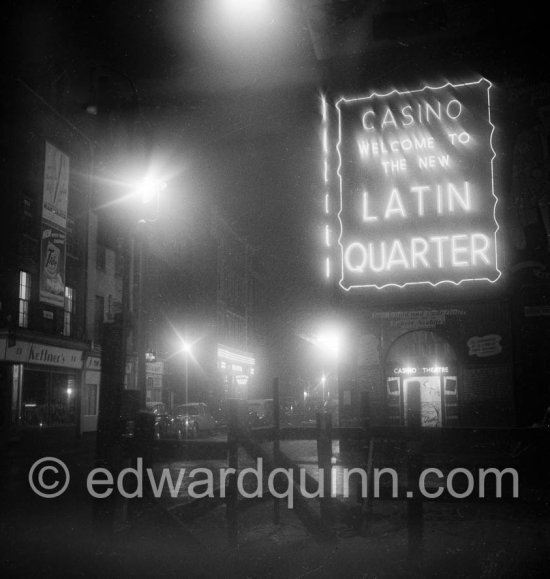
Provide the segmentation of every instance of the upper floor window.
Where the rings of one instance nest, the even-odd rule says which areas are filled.
[[[29,310],[31,294],[31,277],[29,273],[24,271],[20,271],[19,282],[19,302],[18,323],[19,327],[27,328],[29,323]]]
[[[99,269],[104,271],[106,266],[106,249],[105,245],[97,244],[97,248],[96,267]]]
[[[105,315],[105,301],[103,296],[95,295],[95,306],[94,329],[94,341],[101,344],[103,330],[103,326]]]

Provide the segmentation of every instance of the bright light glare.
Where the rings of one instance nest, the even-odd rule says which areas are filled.
[[[273,0],[220,0],[219,5],[222,16],[227,19],[227,24],[240,27],[247,26],[251,26],[265,22],[270,18],[273,7]]]
[[[162,181],[150,179],[146,179],[136,188],[136,193],[143,204],[149,203],[155,199],[159,194],[162,190],[166,188],[166,183]]]
[[[334,355],[335,357],[338,355],[340,346],[340,334],[335,331],[329,331],[316,335],[314,339],[316,345],[320,348],[325,352]]]

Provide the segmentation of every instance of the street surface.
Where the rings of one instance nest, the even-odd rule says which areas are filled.
[[[86,477],[94,467],[94,448],[65,449],[56,456],[65,462],[71,474],[71,484],[64,496],[46,500],[33,493],[28,482],[28,472],[34,460],[50,449],[10,453],[2,462],[2,521],[0,527],[2,550],[2,575],[6,577],[55,576],[96,577],[130,576],[141,577],[250,577],[297,578],[436,577],[546,577],[550,556],[550,503],[547,489],[528,489],[515,500],[460,501],[439,503],[424,503],[424,523],[421,547],[414,557],[408,552],[407,501],[372,500],[365,525],[361,525],[361,506],[352,496],[331,523],[337,537],[334,541],[316,542],[298,515],[281,500],[279,525],[273,523],[273,499],[240,499],[237,546],[228,532],[225,503],[218,499],[191,500],[185,484],[176,498],[165,492],[159,499],[149,496],[140,499],[118,500],[112,526],[98,520],[93,511],[97,504],[86,491]],[[207,468],[214,473],[227,466],[227,460],[221,457],[188,459],[180,455],[174,459],[154,461],[155,474],[166,467],[175,473],[180,469]],[[316,446],[314,441],[281,441],[281,449],[315,476]],[[361,453],[347,456],[336,454],[333,461],[338,472],[351,461],[361,460]],[[240,450],[239,468],[253,467],[256,463]]]

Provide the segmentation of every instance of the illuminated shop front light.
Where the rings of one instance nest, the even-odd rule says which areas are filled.
[[[218,359],[227,361],[234,362],[255,366],[255,359],[252,354],[246,353],[239,353],[228,349],[222,346],[218,346],[217,351],[217,355]]]
[[[249,377],[246,375],[239,375],[235,376],[235,378],[236,383],[240,386],[244,386],[248,384],[249,380]]]
[[[383,288],[422,284],[437,285],[447,283],[457,285],[467,281],[484,281],[494,283],[502,276],[498,264],[498,223],[496,217],[497,197],[494,190],[493,165],[496,156],[492,141],[495,128],[490,118],[490,81],[482,78],[469,83],[428,86],[412,91],[392,91],[380,94],[375,92],[363,97],[341,98],[336,102],[338,137],[335,146],[339,195],[338,222],[340,285],[345,291],[363,287]]]
[[[445,374],[449,373],[449,366],[440,366],[436,365],[432,366],[423,366],[419,367],[406,365],[408,366],[399,367],[393,368],[393,374],[398,375],[432,375]]]

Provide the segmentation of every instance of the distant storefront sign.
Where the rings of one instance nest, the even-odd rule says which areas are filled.
[[[219,344],[217,348],[217,359],[220,367],[238,374],[242,374],[247,369],[251,374],[255,365],[255,359],[253,354],[248,352],[242,351]]]
[[[451,83],[412,91],[397,91],[354,98],[340,98],[336,103],[338,119],[338,140],[336,144],[339,231],[340,286],[346,290],[362,287],[379,288],[417,284],[461,283],[467,280],[496,281],[501,275],[497,261],[497,224],[495,210],[497,202],[493,180],[493,163],[495,156],[492,141],[494,127],[490,118],[490,82],[482,78],[473,82],[455,85]]]
[[[500,354],[502,351],[502,346],[501,344],[502,336],[495,334],[490,334],[483,336],[477,336],[471,337],[467,342],[469,356],[476,356],[482,358],[494,356]]]
[[[83,365],[83,352],[79,350],[58,347],[29,342],[17,342],[14,346],[6,348],[5,355],[5,360],[20,363],[28,363],[77,369],[81,369]]]

